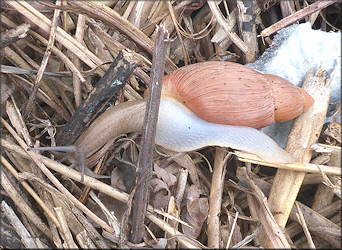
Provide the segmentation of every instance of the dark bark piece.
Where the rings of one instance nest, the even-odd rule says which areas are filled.
[[[57,136],[57,141],[58,145],[72,145],[77,139],[98,115],[104,111],[110,101],[115,100],[118,93],[124,86],[131,75],[136,66],[137,65],[125,59],[121,50],[120,52],[103,77],[99,81],[93,91],[89,95],[87,99],[78,107],[73,115]]]
[[[243,58],[245,63],[251,63],[255,61],[256,57],[259,53],[258,48],[258,44],[256,30],[257,4],[255,0],[251,1],[251,0],[237,0],[238,18],[238,24],[239,30],[244,42],[248,45],[248,52],[244,54]]]

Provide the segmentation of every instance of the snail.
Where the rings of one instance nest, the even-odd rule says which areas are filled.
[[[270,138],[256,129],[267,126],[275,122],[279,122],[293,119],[309,108],[314,102],[313,98],[302,89],[293,85],[283,78],[269,74],[265,74],[236,63],[217,61],[209,61],[185,66],[164,77],[156,132],[155,143],[167,149],[180,152],[197,150],[206,146],[222,146],[240,150],[255,154],[264,160],[277,163],[290,163],[296,160]],[[90,157],[111,139],[125,133],[141,131],[145,113],[146,99],[134,101],[125,102],[108,109],[96,119],[74,144],[75,148],[82,149],[86,158]]]

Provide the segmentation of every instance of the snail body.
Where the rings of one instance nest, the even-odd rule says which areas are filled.
[[[229,125],[217,124],[208,122],[198,117],[190,110],[183,105],[173,101],[168,98],[163,97],[161,100],[155,140],[155,143],[167,149],[180,152],[187,152],[199,149],[208,146],[218,146],[227,147],[255,154],[264,160],[277,163],[291,163],[295,161],[293,157],[277,145],[277,143],[269,137],[256,129],[249,127]]]
[[[205,62],[182,67],[164,78],[155,140],[156,144],[168,149],[179,152],[196,150],[206,146],[220,146],[229,147],[252,153],[267,161],[279,163],[288,163],[296,161],[288,153],[281,148],[270,138],[256,129],[269,125],[276,121],[283,121],[295,118],[313,104],[313,99],[303,90],[293,85],[284,79],[273,75],[264,74],[235,63],[219,62]],[[141,132],[146,106],[146,100],[140,100],[127,102],[111,107],[98,117],[73,145],[82,150],[86,159],[92,155],[110,140],[124,133]]]
[[[216,146],[229,147],[254,154],[267,161],[279,163],[289,163],[295,161],[288,153],[281,148],[269,137],[256,129],[250,127],[218,124],[208,122],[200,118],[189,109],[182,104],[169,97],[162,97],[160,103],[155,141],[156,144],[170,150],[181,152],[186,152],[193,151],[208,146]],[[110,138],[114,138],[121,134],[133,132],[141,132],[146,106],[146,100],[129,101],[110,108],[96,119],[74,144],[75,148],[81,148],[85,153],[86,158],[91,156],[103,146]],[[69,159],[74,163],[77,159]]]

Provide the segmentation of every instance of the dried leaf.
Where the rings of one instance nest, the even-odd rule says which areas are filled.
[[[168,239],[162,238],[157,238],[157,243],[154,239],[148,242],[147,243],[148,246],[154,249],[164,249],[166,248],[167,240]]]
[[[117,200],[101,192],[97,195],[99,199],[104,205],[105,205],[107,209],[113,213],[117,219],[121,222],[125,212],[127,208],[127,204]],[[94,205],[91,209],[98,217],[105,221],[107,221],[107,219],[105,215],[101,209],[98,205]],[[94,223],[93,225],[98,228],[98,225]]]
[[[234,219],[230,213],[226,213],[228,217],[228,221],[227,224],[223,225],[220,225],[221,243],[223,245],[220,245],[221,248],[225,248],[227,243],[230,236],[230,234],[232,234],[231,243],[230,241],[230,246],[233,246],[238,243],[243,239],[239,225],[236,223],[233,231],[232,233],[233,222],[234,224]]]
[[[152,190],[150,196],[150,204],[156,208],[160,208],[165,207],[168,205],[170,198],[170,191],[166,183],[160,179],[156,178],[153,178],[150,182],[151,187],[152,185]]]
[[[206,198],[200,198],[200,193],[196,186],[192,185],[191,185],[188,192],[187,201],[187,207],[186,205],[187,210],[184,216],[187,223],[192,226],[192,228],[182,225],[183,232],[188,236],[193,238],[197,238],[201,231],[202,226],[208,215],[209,207],[208,199]]]
[[[111,174],[111,186],[116,188],[122,191],[127,192],[127,189],[124,183],[124,178],[123,180],[122,172],[120,168],[114,168]]]
[[[176,183],[177,179],[175,176],[167,172],[165,169],[161,168],[156,164],[154,164],[154,170],[158,178],[163,180],[168,186],[169,187],[173,186]]]
[[[132,159],[131,158],[127,153],[125,150],[121,149],[112,160],[111,163],[113,163],[116,167],[113,171],[111,175],[111,185],[115,188],[117,184],[117,188],[125,192],[130,193],[133,189],[135,187],[136,181],[136,175],[135,166]],[[124,189],[123,187],[124,184]]]

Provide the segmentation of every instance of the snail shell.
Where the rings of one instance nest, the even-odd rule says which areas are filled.
[[[312,105],[314,101],[313,98],[302,89],[292,84],[288,81],[280,77],[270,74],[265,74],[236,63],[216,61],[210,61],[208,62],[198,63],[182,67],[166,76],[163,81],[163,96],[171,97],[182,103],[199,117],[209,122],[223,124],[254,127],[258,129],[269,125],[275,122],[280,122],[290,120],[298,116]]]

